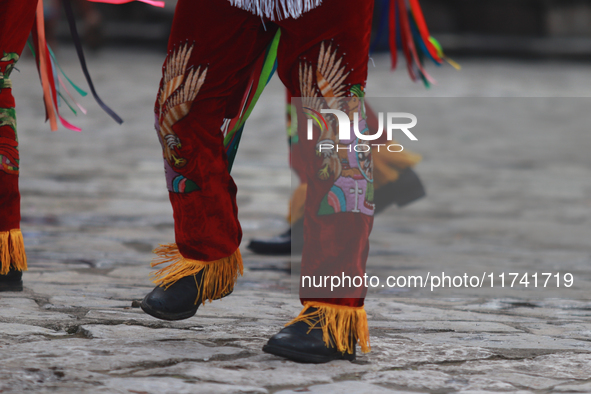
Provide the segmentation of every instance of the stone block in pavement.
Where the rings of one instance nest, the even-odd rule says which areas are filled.
[[[347,392],[359,394],[387,394],[410,393],[410,391],[404,391],[394,390],[367,383],[351,381],[352,382],[341,382],[323,385],[317,385],[295,389],[278,391],[277,394],[294,394],[303,392],[315,394],[323,394],[342,393]]]

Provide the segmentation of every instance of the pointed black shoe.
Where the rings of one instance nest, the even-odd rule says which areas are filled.
[[[158,286],[145,296],[140,305],[143,311],[154,317],[165,320],[180,320],[192,317],[196,312],[201,303],[198,299],[200,293],[196,283],[201,283],[202,271],[197,274],[181,278],[178,281],[166,288]]]
[[[378,214],[384,210],[390,205],[395,204],[399,207],[403,207],[425,196],[426,194],[424,187],[416,172],[409,167],[399,173],[399,176],[396,180],[385,185],[376,190],[374,198],[375,210],[374,214]]]
[[[353,354],[338,351],[335,346],[327,346],[323,340],[323,330],[319,327],[315,327],[310,330],[310,326],[305,321],[299,321],[286,327],[269,339],[266,345],[263,346],[263,351],[267,353],[286,358],[293,361],[303,363],[324,363],[336,360],[347,360],[352,361],[356,359],[355,346],[353,346]]]
[[[256,254],[267,255],[288,255],[292,253],[300,254],[303,247],[303,220],[298,220],[285,232],[269,239],[255,239],[251,240],[247,248]]]
[[[254,253],[264,255],[287,255],[291,253],[291,227],[288,230],[281,234],[271,238],[267,239],[252,239],[248,245],[247,248]]]
[[[14,292],[23,291],[22,272],[13,268],[5,275],[0,275],[0,292],[5,292],[10,291]]]
[[[158,286],[145,296],[140,305],[143,311],[154,317],[165,320],[182,320],[194,316],[202,301],[201,293],[197,284],[202,283],[203,269],[196,274],[184,277],[175,282],[167,288]],[[231,294],[232,289],[220,297],[223,298]]]

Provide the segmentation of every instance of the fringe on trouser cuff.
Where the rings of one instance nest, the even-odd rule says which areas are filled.
[[[183,277],[197,274],[203,270],[201,282],[196,284],[200,289],[200,299],[196,299],[196,304],[200,303],[204,304],[206,300],[212,301],[223,297],[232,291],[239,275],[243,276],[243,269],[242,258],[239,249],[229,256],[218,260],[210,261],[202,261],[185,258],[180,253],[176,244],[173,243],[169,244],[161,245],[153,251],[157,255],[151,264],[152,267],[162,264],[170,264],[154,273],[154,283],[162,287],[167,288]]]
[[[19,271],[27,271],[27,263],[23,237],[20,229],[13,229],[9,231],[0,232],[0,275],[5,275],[13,268]]]
[[[369,333],[366,313],[364,307],[353,307],[330,304],[312,301],[305,301],[303,309],[297,317],[286,325],[290,325],[299,321],[303,321],[310,325],[310,330],[316,328],[318,324],[323,331],[323,339],[327,346],[335,346],[340,352],[352,354],[356,343],[360,345],[362,352],[366,353],[370,351]],[[316,308],[316,311],[307,311],[311,308]]]

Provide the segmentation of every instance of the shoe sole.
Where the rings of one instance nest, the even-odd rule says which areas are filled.
[[[290,242],[280,243],[274,243],[262,240],[252,240],[246,248],[255,253],[261,255],[268,255],[281,256],[293,254],[301,254],[303,249],[303,218],[292,224]]]
[[[24,282],[20,281],[19,282],[11,283],[0,283],[0,292],[19,292],[23,291],[23,283]]]
[[[291,254],[291,242],[286,244],[274,244],[262,242],[255,241],[251,241],[247,247],[251,252],[261,255],[287,255]]]
[[[179,313],[169,313],[163,312],[153,308],[143,300],[142,300],[140,304],[141,309],[146,313],[156,318],[164,320],[171,321],[182,320],[187,319],[195,315],[198,309],[199,303],[195,308],[185,312]],[[225,294],[219,299],[224,298],[232,294],[233,290]]]
[[[313,355],[306,353],[299,352],[271,345],[264,345],[262,350],[267,353],[289,359],[290,360],[301,363],[312,363],[316,364],[325,363],[336,360],[343,360],[354,361],[356,357],[355,354],[340,354],[338,353],[333,356],[327,356]]]
[[[164,320],[171,321],[182,320],[187,319],[195,315],[198,308],[197,306],[192,310],[180,313],[168,313],[160,311],[151,307],[142,300],[140,304],[141,309],[146,313],[156,318]]]
[[[410,167],[401,172],[399,178],[395,181],[383,186],[376,191],[374,199],[375,208],[374,215],[380,213],[393,204],[401,208],[409,204],[426,196],[426,191],[419,177]]]

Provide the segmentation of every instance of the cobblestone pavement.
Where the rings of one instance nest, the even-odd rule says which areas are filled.
[[[480,99],[475,97],[588,96],[591,90],[590,64],[462,60],[463,72],[447,68],[432,71],[441,84],[428,91],[407,81],[403,70],[390,75],[386,58],[378,55],[367,90],[376,96],[427,96],[435,114],[439,104],[455,101],[443,97],[472,97],[455,102],[462,109],[454,117],[440,110],[440,124],[421,132],[413,149],[425,155],[417,169],[427,185],[429,197],[402,210],[391,208],[375,220],[369,269],[378,276],[433,272],[530,272],[572,273],[575,279],[573,287],[512,290],[500,287],[464,288],[450,292],[400,288],[370,293],[366,305],[370,321],[372,351],[353,362],[338,361],[322,365],[300,365],[261,352],[263,343],[301,310],[298,299],[290,294],[289,258],[259,257],[244,249],[245,273],[231,297],[203,306],[193,318],[175,323],[156,320],[131,305],[153,287],[149,281],[151,250],[158,244],[174,240],[172,218],[163,176],[161,153],[152,124],[152,109],[163,55],[123,50],[106,50],[89,58],[92,74],[103,98],[125,118],[125,125],[117,126],[88,99],[83,100],[91,113],[74,121],[84,132],[49,132],[44,120],[39,85],[31,59],[23,59],[14,78],[21,146],[22,223],[29,260],[24,293],[0,293],[0,392],[128,393],[248,393],[541,392],[591,392],[591,303],[588,299],[591,227],[590,135],[585,128],[589,99],[562,101],[565,116],[574,115],[576,126],[554,121],[544,99]],[[240,190],[238,200],[245,238],[282,232],[291,184],[283,126],[283,89],[275,79],[252,117],[233,171]],[[490,109],[530,111],[535,126],[532,134],[500,125],[505,115]],[[62,50],[63,66],[76,81],[83,81],[70,51]]]

